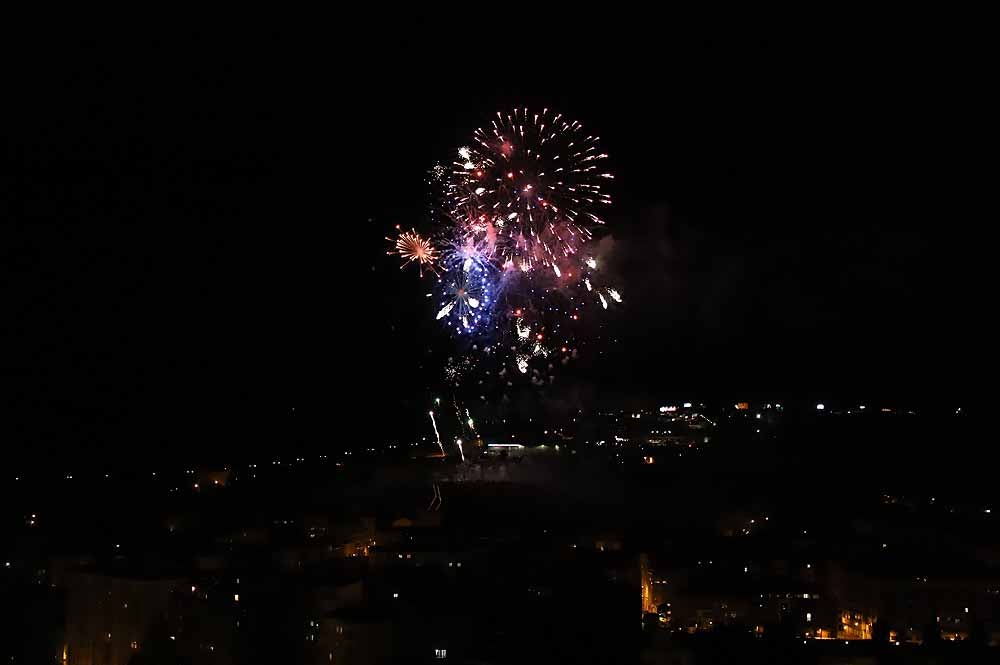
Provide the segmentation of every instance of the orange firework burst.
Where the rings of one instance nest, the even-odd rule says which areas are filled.
[[[400,233],[397,239],[385,238],[390,242],[394,243],[394,248],[386,253],[400,256],[403,260],[401,269],[410,263],[416,261],[422,277],[424,267],[437,274],[435,263],[438,257],[437,251],[429,241],[418,234],[415,230]]]

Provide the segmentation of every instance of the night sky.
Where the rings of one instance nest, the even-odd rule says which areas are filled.
[[[977,337],[969,244],[974,244],[962,155],[972,139],[964,110],[968,80],[937,49],[869,38],[678,41],[672,33],[627,34],[610,27],[601,47],[590,48],[571,35],[532,48],[510,42],[467,54],[453,37],[435,39],[419,29],[352,42],[257,35],[219,42],[217,36],[37,44],[4,87],[0,216],[5,321],[0,339],[4,439],[16,451],[97,454],[225,446],[285,432],[290,406],[311,414],[328,442],[345,419],[390,430],[384,414],[420,404],[435,387],[446,338],[436,332],[416,274],[400,273],[384,251],[393,225],[421,225],[427,197],[423,176],[493,111],[515,106],[558,108],[596,131],[617,175],[606,238],[626,303],[600,331],[604,353],[582,362],[545,398],[630,401],[693,393],[705,398],[778,394],[833,400],[867,396],[903,402],[962,401]]]

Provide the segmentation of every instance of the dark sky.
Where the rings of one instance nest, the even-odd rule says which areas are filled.
[[[789,40],[685,38],[671,30],[642,32],[596,25],[597,47],[569,35],[528,45],[507,41],[475,50],[443,26],[441,37],[419,28],[338,37],[253,35],[223,40],[218,35],[33,43],[4,87],[0,214],[5,319],[0,346],[4,438],[28,449],[105,451],[141,440],[154,449],[280,431],[290,405],[309,410],[318,423],[359,417],[377,425],[394,405],[420,402],[434,386],[437,369],[427,349],[444,343],[428,324],[420,285],[386,259],[384,238],[394,224],[419,225],[426,198],[423,172],[450,152],[487,114],[514,105],[555,107],[597,129],[617,176],[607,238],[627,302],[600,333],[616,341],[573,373],[565,390],[602,398],[642,398],[693,391],[706,396],[777,394],[850,398],[857,394],[901,400],[960,399],[978,337],[970,251],[972,222],[965,154],[974,139],[975,91],[961,64],[975,55],[939,42],[841,33]]]

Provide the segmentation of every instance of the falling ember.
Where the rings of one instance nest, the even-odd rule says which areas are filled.
[[[461,460],[464,464],[465,460],[463,446],[462,438],[456,438],[456,443],[460,453]]]
[[[592,287],[589,278],[585,278],[584,282],[588,292],[592,290]]]
[[[608,293],[612,299],[619,303],[622,303],[622,298],[618,291],[609,287]]]
[[[590,268],[592,269],[596,269],[597,267],[597,260],[592,257],[588,257],[585,261],[586,265]]]
[[[555,274],[557,277],[561,277],[561,273],[557,265],[556,264],[552,264],[553,270]]]
[[[602,294],[598,294],[601,303],[604,309],[608,309],[608,305],[607,301]]]

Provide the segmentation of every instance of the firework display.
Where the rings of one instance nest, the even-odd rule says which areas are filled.
[[[599,137],[585,131],[582,124],[545,109],[538,113],[521,108],[492,117],[488,125],[475,129],[468,144],[457,149],[451,162],[435,166],[427,179],[433,190],[436,228],[426,238],[411,230],[398,236],[390,253],[400,256],[404,266],[415,262],[438,277],[432,294],[435,318],[457,336],[470,341],[464,348],[469,359],[450,363],[446,373],[455,383],[477,359],[489,357],[501,363],[496,375],[508,380],[517,375],[529,375],[533,383],[544,382],[542,369],[576,358],[578,321],[588,308],[604,310],[623,301],[620,291],[606,284],[594,239],[612,197],[603,188],[613,177],[605,165],[608,156],[599,149]]]

